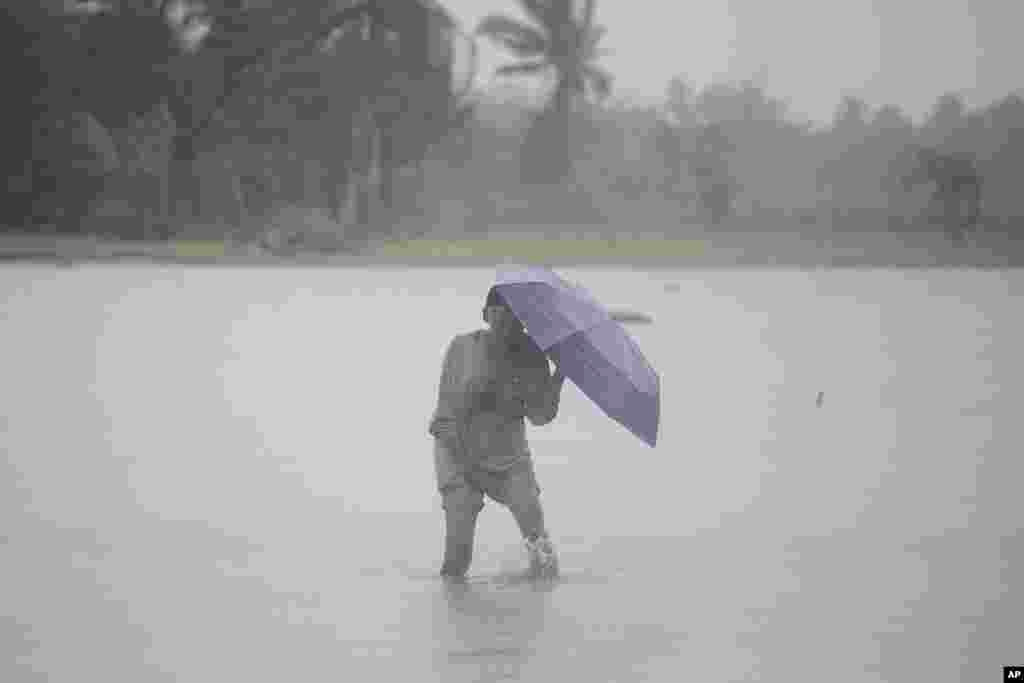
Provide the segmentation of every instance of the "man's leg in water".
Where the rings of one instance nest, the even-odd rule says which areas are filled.
[[[547,533],[544,522],[543,510],[536,485],[526,480],[520,474],[506,482],[506,504],[513,515],[524,539],[535,542],[539,537],[546,537]]]
[[[491,494],[497,501],[507,506],[512,513],[531,554],[531,569],[549,574],[557,574],[557,560],[545,526],[543,509],[540,499],[540,491],[531,462],[527,461],[524,467],[506,476],[496,495]]]
[[[483,494],[474,487],[462,481],[442,491],[446,526],[444,559],[441,571],[442,576],[456,578],[464,577],[471,563],[476,522],[483,505]]]
[[[479,470],[473,473],[470,479],[480,491],[511,511],[525,540],[535,540],[541,536],[546,536],[543,512],[539,497],[540,491],[530,459],[514,465],[510,471],[498,473]]]

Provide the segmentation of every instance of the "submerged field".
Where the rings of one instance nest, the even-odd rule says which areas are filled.
[[[436,581],[443,531],[427,432],[445,346],[453,334],[476,328],[491,268],[235,268],[102,264],[58,271],[45,265],[0,269],[0,332],[3,336],[0,454],[2,680],[278,681],[296,674],[309,682],[380,676],[419,681],[564,680],[817,680],[827,670],[831,680],[982,681],[1018,657],[1024,589],[1014,567],[1024,562],[1019,505],[1022,382],[1019,300],[1024,284],[1018,271],[563,268],[610,307],[640,309],[656,322],[630,329],[662,378],[662,422],[657,449],[648,448],[604,416],[569,383],[555,424],[529,432],[550,527],[561,554],[563,580],[548,586],[513,581],[524,562],[510,514],[490,503],[481,514],[471,583],[449,591]]]

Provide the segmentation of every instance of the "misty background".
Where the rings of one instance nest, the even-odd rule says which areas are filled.
[[[69,20],[56,2],[45,16],[8,11],[5,28],[40,55],[46,86],[23,112],[27,130],[8,129],[29,159],[8,161],[8,232],[95,234],[125,238],[198,237],[258,242],[330,237],[340,244],[425,235],[444,238],[538,225],[549,235],[582,226],[606,235],[652,232],[685,236],[697,228],[781,231],[942,232],[945,220],[934,177],[907,189],[911,150],[921,146],[970,160],[982,192],[979,230],[1013,235],[1024,212],[1017,186],[1022,164],[1024,113],[1012,31],[1023,11],[1015,5],[990,2],[862,3],[840,8],[792,0],[768,6],[741,1],[674,5],[614,2],[564,4],[577,23],[589,7],[594,48],[557,67],[558,31],[542,28],[555,42],[510,51],[484,21],[498,14],[537,27],[528,10],[512,2],[447,2],[425,30],[413,15],[368,40],[336,16],[358,3],[325,1],[291,13],[274,1],[176,0],[169,5],[191,20],[172,25],[140,4],[121,1],[109,12]],[[727,206],[709,221],[700,179],[699,136],[713,126],[724,138],[712,153],[714,183],[727,188]],[[139,36],[152,34],[178,47],[144,50]],[[429,40],[423,60],[406,38],[424,30]],[[578,87],[558,78],[576,69],[585,76]],[[525,74],[532,53],[548,66]],[[109,89],[110,80],[139,88]]]
[[[354,267],[194,267],[179,263],[5,264],[0,279],[0,589],[0,681],[266,681],[388,678],[419,681],[670,680],[879,680],[980,681],[1019,661],[1024,550],[1019,510],[1022,379],[1021,273],[1011,269],[694,268],[692,263],[644,267],[619,250],[614,268],[559,268],[611,309],[640,311],[654,322],[629,328],[662,380],[658,449],[640,443],[567,382],[556,422],[529,435],[563,576],[548,586],[517,580],[525,564],[514,520],[496,504],[482,511],[471,579],[456,589],[437,581],[444,531],[427,430],[445,346],[454,334],[480,328],[480,305],[495,276],[491,268],[373,267],[360,248],[394,238],[518,235],[546,238],[725,237],[738,254],[771,245],[780,264],[800,246],[856,235],[876,253],[912,244],[939,266],[954,262],[947,204],[936,198],[949,173],[921,168],[916,150],[931,149],[983,189],[976,236],[1012,261],[1023,219],[1024,107],[1014,38],[1022,9],[1013,3],[655,2],[651,0],[451,0],[445,3],[330,0],[13,1],[0,4],[0,60],[10,72],[0,144],[0,257],[16,238],[50,246],[99,236],[119,246],[200,239],[278,253],[356,251]]]
[[[793,117],[828,126],[842,97],[849,95],[861,98],[874,110],[886,105],[897,105],[917,124],[926,119],[940,94],[958,93],[969,108],[982,107],[1024,87],[1014,66],[1022,56],[1016,27],[1024,20],[1024,9],[1017,4],[986,0],[905,0],[898,2],[815,3],[808,0],[782,0],[775,2],[694,0],[670,4],[649,0],[606,0],[597,7],[598,22],[612,27],[605,46],[614,52],[602,61],[616,78],[616,92],[635,101],[653,105],[661,100],[667,81],[681,74],[699,89],[716,82],[742,82],[748,79],[789,104]],[[491,12],[523,15],[504,0],[449,0],[452,11],[472,25]],[[485,44],[482,48],[481,80],[490,79],[494,69],[509,56],[501,50]]]

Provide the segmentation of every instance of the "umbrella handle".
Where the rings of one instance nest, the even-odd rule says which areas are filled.
[[[558,354],[552,349],[548,351],[547,355],[554,366],[554,372],[552,376],[557,381],[560,377],[563,381],[567,376],[562,372],[558,358]]]

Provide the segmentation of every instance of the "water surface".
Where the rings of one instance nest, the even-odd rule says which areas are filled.
[[[394,680],[801,681],[921,681],[994,681],[1004,664],[1020,663],[1021,581],[1010,570],[1024,561],[1019,505],[1023,333],[1017,301],[1024,289],[1020,271],[657,271],[565,269],[612,308],[642,310],[656,322],[629,328],[662,377],[662,429],[654,450],[608,419],[568,383],[557,423],[529,431],[549,522],[560,551],[564,577],[553,585],[516,580],[524,562],[510,514],[491,502],[481,515],[471,582],[461,587],[437,582],[443,527],[426,430],[445,346],[453,334],[477,328],[492,270],[284,269],[88,266],[75,269],[13,267],[0,271],[0,378],[0,567],[0,681],[332,681],[394,675]]]

